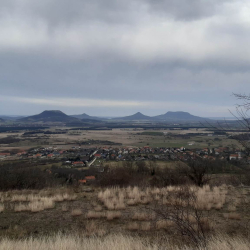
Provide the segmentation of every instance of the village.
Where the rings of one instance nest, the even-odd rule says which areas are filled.
[[[41,160],[54,160],[61,161],[64,166],[71,167],[89,167],[97,162],[120,161],[143,161],[147,160],[172,161],[179,159],[184,161],[190,159],[194,159],[197,157],[212,160],[225,160],[229,161],[236,160],[240,161],[241,160],[250,161],[250,157],[247,157],[245,153],[240,149],[225,147],[196,149],[188,149],[183,147],[177,148],[167,148],[161,147],[153,148],[148,146],[140,147],[120,147],[104,146],[102,147],[93,147],[89,148],[73,147],[66,150],[58,147],[38,148],[33,148],[28,150],[15,153],[7,152],[0,152],[0,161],[11,161],[28,159]]]

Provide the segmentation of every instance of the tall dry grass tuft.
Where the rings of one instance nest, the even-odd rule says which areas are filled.
[[[99,212],[103,210],[102,206],[98,206],[100,205],[97,206],[93,209],[97,212]]]
[[[151,229],[151,223],[149,222],[142,222],[140,228],[142,231],[150,231]]]
[[[132,231],[136,231],[140,229],[140,226],[138,222],[130,222],[126,227],[126,229]]]
[[[157,216],[153,213],[137,212],[133,215],[132,219],[134,220],[145,221],[150,220],[154,220],[156,217]]]
[[[99,226],[93,222],[88,222],[86,228],[87,236],[95,235],[97,237],[79,237],[71,235],[64,235],[60,234],[53,236],[36,238],[32,237],[25,239],[17,240],[5,238],[2,238],[0,242],[0,250],[70,250],[138,250],[156,250],[160,249],[183,250],[205,250],[204,248],[197,248],[190,246],[189,247],[184,245],[179,247],[172,244],[167,241],[160,245],[150,243],[145,239],[141,239],[137,237],[125,236],[120,234],[116,235],[109,235],[105,237],[98,237],[97,233]],[[242,238],[234,238],[220,235],[221,236],[210,238],[205,249],[207,250],[249,250],[250,241]],[[103,236],[104,231],[100,232],[100,236]]]
[[[241,215],[237,213],[227,213],[223,214],[224,218],[234,220],[240,220],[241,219]]]
[[[156,222],[156,229],[161,230],[159,229],[164,229],[166,230],[172,228],[174,226],[174,222],[172,221],[164,220],[160,220]]]
[[[16,204],[14,207],[14,211],[17,212],[27,211],[36,212],[42,211],[48,209],[54,208],[55,204],[53,200],[49,198],[44,198],[39,201],[34,201],[30,202],[27,204]]]
[[[95,221],[91,220],[92,221],[87,221],[85,225],[85,235],[88,236],[97,236],[102,237],[107,234],[107,230],[103,227],[96,223]]]
[[[1,193],[1,196],[3,200],[16,203],[19,202],[19,204],[14,204],[14,211],[18,212],[25,211],[37,212],[56,207],[55,206],[55,202],[70,201],[74,200],[78,197],[76,195],[65,192],[57,193],[56,194],[57,190],[54,191],[50,190],[44,190],[39,192],[34,190],[29,191],[21,191],[14,190],[10,192],[6,192],[5,195]]]
[[[58,189],[53,188],[53,189],[33,190],[12,190],[4,192],[0,192],[0,198],[1,202],[7,201],[12,202],[22,202],[35,201],[39,200],[43,197],[48,197],[53,198],[54,201],[68,201],[77,199],[77,195],[73,193],[72,194],[72,190],[63,188],[60,189],[56,188]]]
[[[0,204],[0,213],[2,213],[5,209],[5,205],[4,204]]]
[[[101,200],[106,208],[109,210],[122,210],[126,208],[125,201],[124,202],[125,196],[125,191],[124,189],[114,188],[109,188],[111,189],[107,189],[104,191],[99,192],[98,195],[99,200]]]
[[[105,218],[106,216],[107,215],[103,212],[88,211],[87,215],[86,213],[86,218],[91,219],[96,219]]]
[[[74,216],[79,216],[83,214],[81,209],[77,208],[75,210],[74,208],[71,212],[71,215]]]
[[[228,206],[228,211],[231,212],[235,212],[237,210],[235,205],[231,204]]]
[[[118,210],[125,209],[126,205],[131,206],[139,204],[148,204],[152,202],[158,202],[162,203],[166,205],[178,205],[179,200],[175,198],[173,194],[181,191],[184,188],[180,186],[169,186],[165,188],[150,188],[142,189],[137,187],[117,188],[109,188],[102,191],[98,193],[98,199],[103,202],[104,206],[109,210]],[[227,187],[225,186],[211,188],[210,186],[206,185],[202,187],[198,187],[194,186],[188,189],[195,194],[196,198],[195,204],[196,208],[201,210],[222,209],[226,201]],[[186,205],[182,200],[180,205]]]
[[[233,238],[228,236],[224,236],[222,235],[214,238],[212,238],[208,241],[207,250],[249,250],[250,243],[249,240],[242,238]],[[190,248],[189,250],[191,250]]]
[[[227,191],[224,186],[222,187],[215,187],[211,189],[208,185],[207,185],[202,188],[198,188],[195,190],[197,198],[197,208],[201,210],[210,210],[213,208],[217,210],[223,209],[222,208],[224,204],[225,204]]]
[[[115,211],[108,211],[106,214],[107,221],[108,220],[112,220],[117,219],[121,217],[121,212]]]
[[[82,238],[74,236],[64,236],[59,234],[53,237],[43,238],[30,238],[22,240],[18,240],[2,239],[0,245],[0,250],[37,250],[100,250],[157,250],[157,247],[148,243],[147,240],[140,240],[139,238],[120,235],[110,235],[106,237],[102,238],[96,237],[90,238],[86,237]],[[89,235],[98,235],[90,233],[96,231],[98,226],[89,222],[87,227],[89,231]]]
[[[67,205],[65,204],[63,205],[62,206],[62,210],[63,212],[67,212],[69,209]]]

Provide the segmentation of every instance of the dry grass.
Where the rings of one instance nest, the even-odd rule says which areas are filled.
[[[222,186],[220,187],[215,187],[211,189],[210,186],[207,185],[202,188],[196,188],[197,202],[197,208],[203,210],[210,210],[214,207],[217,211],[218,210],[222,209],[223,205],[225,204],[227,191],[227,187]]]
[[[17,250],[15,249],[22,250],[75,250],[136,250],[157,250],[156,246],[150,245],[147,241],[143,241],[137,238],[119,235],[111,235],[102,239],[103,238],[82,238],[71,236],[66,236],[58,235],[58,236],[47,238],[42,238],[38,239],[30,238],[26,240],[20,240],[16,241],[7,239],[2,240],[0,246],[0,250]]]
[[[78,197],[77,196],[68,192],[64,189],[65,190],[56,190],[58,189],[52,190],[44,190],[40,191],[34,190],[14,190],[0,193],[0,197],[2,202],[7,202],[14,203],[13,207],[15,212],[29,211],[33,212],[37,212],[56,207],[55,206],[55,202],[70,201],[74,200]]]
[[[98,199],[92,196],[86,196],[86,200],[83,200],[83,195],[77,194],[81,198],[83,202],[87,203],[86,209],[92,209],[85,214],[80,208],[84,208],[78,204],[80,200],[71,205],[69,202],[58,205],[57,208],[49,213],[60,211],[69,212],[65,217],[70,217],[71,222],[73,218],[67,215],[77,216],[81,216],[73,220],[75,222],[81,220],[81,231],[86,223],[84,234],[88,236],[101,236],[106,235],[108,230],[112,232],[117,232],[116,230],[121,224],[125,224],[122,230],[139,231],[141,236],[145,232],[150,231],[153,235],[153,230],[168,230],[169,234],[177,231],[174,222],[162,220],[156,221],[157,220],[166,218],[150,213],[154,207],[161,206],[169,207],[173,210],[175,205],[180,205],[184,207],[188,205],[194,206],[200,210],[214,210],[210,213],[204,212],[209,215],[219,213],[215,211],[223,208],[223,212],[216,215],[216,219],[221,218],[221,213],[226,212],[224,217],[229,220],[240,220],[240,215],[236,213],[239,206],[243,199],[234,194],[241,191],[235,189],[228,195],[225,186],[212,188],[206,185],[202,188],[194,187],[187,187],[195,194],[196,202],[188,204],[180,200],[177,195],[183,191],[185,193],[185,187],[170,186],[165,188],[140,188],[136,187],[120,188],[111,188],[103,190],[98,193]],[[16,190],[16,193],[6,192],[0,193],[0,198],[5,202],[2,209],[12,210],[12,206],[16,212],[26,211],[37,212],[54,207],[56,202],[69,201],[76,199],[76,195],[72,195],[64,191],[59,193],[48,191],[41,192],[37,191],[31,191],[22,193]],[[195,229],[197,222],[193,216],[189,215],[187,220]],[[202,221],[205,231],[211,230],[210,221],[206,220]],[[221,222],[218,228],[225,227]],[[101,228],[100,225],[106,225],[106,228]],[[156,233],[161,234],[165,232],[161,231]],[[123,209],[128,209],[125,211],[119,211]],[[148,203],[150,206],[143,206]],[[231,203],[229,198],[233,200]],[[130,207],[132,205],[137,207]],[[72,210],[75,206],[77,208]],[[115,222],[111,221],[119,220]],[[235,224],[239,222],[235,221]]]
[[[142,222],[140,228],[142,231],[150,231],[151,229],[151,223],[149,222]]]
[[[0,192],[0,199],[3,203],[4,201],[15,202],[27,202],[38,201],[41,199],[45,198],[45,197],[53,199],[55,202],[76,200],[77,196],[76,194],[72,193],[72,190],[63,188],[64,189],[45,189],[40,191],[36,190],[13,190],[5,192]]]
[[[79,216],[83,214],[81,209],[77,208],[75,210],[74,208],[71,212],[71,215],[74,216]]]
[[[117,219],[121,217],[121,212],[115,211],[108,211],[106,214],[107,221],[108,220],[112,220]]]
[[[78,195],[73,194],[66,193],[62,194],[58,194],[54,196],[52,196],[53,200],[57,202],[67,201],[71,201],[76,200],[77,196]]]
[[[159,220],[161,221],[157,221],[156,224],[156,229],[161,230],[159,229],[164,229],[166,230],[173,227],[174,226],[174,222],[165,220]]]
[[[240,220],[241,218],[240,214],[236,213],[227,213],[223,214],[224,218],[234,220]]]
[[[103,210],[102,206],[98,206],[100,205],[97,206],[93,209],[97,212],[99,212]]]
[[[148,204],[152,202],[158,202],[167,205],[176,205],[180,200],[174,197],[174,194],[181,191],[184,187],[173,186],[169,186],[166,188],[151,188],[141,189],[137,187],[119,188],[109,188],[105,190],[98,193],[98,199],[103,202],[104,206],[109,210],[119,210],[124,209],[128,206],[132,206],[140,204]],[[193,193],[196,197],[196,201],[194,205],[197,209],[202,210],[209,210],[214,209],[218,210],[222,209],[226,201],[227,190],[227,186],[224,186],[211,188],[207,185],[201,188],[193,186],[194,187],[189,187],[189,191]],[[180,205],[185,205],[182,200]]]
[[[39,201],[34,201],[30,202],[27,204],[16,204],[14,207],[14,211],[17,212],[27,211],[36,212],[42,211],[48,209],[54,208],[55,204],[53,200],[49,198],[44,198]]]
[[[108,220],[112,220],[117,219],[121,217],[121,212],[117,211],[107,211],[106,213],[104,212],[88,211],[87,215],[86,213],[86,218],[89,219],[97,219],[106,218]]]
[[[106,216],[107,215],[103,212],[88,211],[87,215],[86,213],[86,218],[91,219],[96,219],[105,218]]]
[[[63,205],[62,206],[62,210],[63,212],[67,212],[69,209],[67,205],[65,204]]]
[[[157,243],[151,244],[145,239],[141,239],[137,237],[126,236],[122,235],[109,235],[105,237],[96,237],[92,238],[86,237],[81,238],[76,236],[69,235],[69,236],[59,234],[53,237],[35,238],[32,237],[27,239],[20,240],[2,239],[0,245],[0,250],[48,250],[116,250],[156,250],[160,249],[179,250],[205,250],[201,248],[188,247],[186,246],[179,247],[167,242],[163,243],[163,247],[158,246]],[[211,238],[208,243],[206,250],[230,250],[234,249],[241,250],[249,250],[250,241],[240,238],[230,238],[226,236],[220,236],[215,238]],[[98,225],[89,222],[87,227],[90,233],[97,230]]]
[[[228,207],[228,211],[231,212],[235,212],[237,209],[235,205],[230,204]]]
[[[101,237],[107,234],[107,230],[103,227],[99,225],[94,221],[93,220],[91,221],[87,221],[87,223],[85,225],[85,235],[88,236],[97,236]]]
[[[208,245],[207,250],[249,250],[250,243],[247,239],[239,238],[233,238],[226,236],[218,236],[218,237],[210,239],[208,243]]]
[[[154,220],[156,216],[154,213],[147,213],[141,212],[137,212],[133,215],[132,219],[134,220],[145,221],[150,220]]]
[[[126,227],[127,230],[135,231],[140,229],[140,226],[138,222],[130,222]]]
[[[124,195],[124,189],[112,188],[114,189],[107,189],[104,191],[99,192],[98,197],[103,203],[105,207],[109,210],[121,210],[126,208],[124,200],[125,196]]]
[[[3,212],[5,208],[4,204],[0,204],[0,213],[2,213]]]

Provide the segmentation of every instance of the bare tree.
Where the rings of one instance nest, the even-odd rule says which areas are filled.
[[[215,131],[219,132],[223,132],[225,133],[229,131],[233,132],[232,129],[232,125],[236,126],[238,128],[238,132],[235,131],[234,133],[230,135],[230,139],[235,139],[245,150],[245,151],[249,156],[250,152],[250,117],[248,113],[250,109],[250,95],[240,94],[233,94],[237,99],[242,101],[242,103],[238,104],[236,104],[236,108],[234,112],[230,110],[229,111],[233,116],[237,122],[233,121],[229,122],[228,121],[213,123],[206,121],[206,125]],[[201,125],[205,126],[204,124]]]
[[[174,192],[169,192],[165,198],[168,202],[167,204],[163,203],[161,204],[157,203],[153,209],[153,210],[156,215],[157,220],[169,221],[173,222],[176,228],[182,236],[185,236],[190,241],[198,248],[206,249],[207,245],[209,225],[208,214],[209,216],[209,211],[205,211],[199,208],[196,194],[194,189],[190,187],[186,186],[178,187]]]
[[[236,119],[237,119],[239,127],[243,129],[244,131],[241,133],[237,135],[234,135],[233,138],[237,140],[244,148],[249,155],[250,151],[250,116],[249,118],[248,112],[250,109],[250,95],[240,94],[234,94],[234,95],[238,100],[242,100],[244,102],[236,105],[236,112],[234,113],[231,112]]]
[[[209,172],[211,162],[207,160],[205,160],[201,158],[195,158],[197,159],[187,161],[186,164],[186,166],[181,168],[184,175],[188,177],[194,184],[201,187],[204,185],[208,184],[211,179],[212,179],[212,175]]]

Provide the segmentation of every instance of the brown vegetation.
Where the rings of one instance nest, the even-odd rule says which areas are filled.
[[[31,238],[20,240],[2,239],[0,243],[0,250],[17,250],[15,249],[24,250],[43,250],[47,249],[54,250],[60,250],[64,249],[71,250],[138,250],[155,250],[160,249],[161,246],[156,243],[153,244],[148,242],[148,240],[142,239],[135,237],[120,235],[121,234],[113,235],[108,235],[107,237],[101,238],[96,237],[92,238],[80,237],[69,235],[64,235],[60,234],[55,236],[50,237],[36,238]],[[221,235],[210,239],[206,248],[206,250],[228,250],[232,249],[243,250],[248,250],[250,243],[248,240],[240,238],[230,238],[226,236]],[[164,249],[179,250],[203,250],[202,248],[196,249],[198,248],[189,247],[184,245],[181,247],[176,246],[168,242],[164,243]],[[96,230],[96,225],[91,223],[88,224],[87,227],[89,231],[89,235]]]
[[[75,210],[74,208],[71,212],[71,215],[74,216],[79,216],[83,214],[81,209],[77,208]]]

